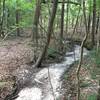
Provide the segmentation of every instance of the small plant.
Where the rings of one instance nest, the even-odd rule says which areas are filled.
[[[87,100],[97,100],[97,94],[92,94],[90,95],[89,95]]]
[[[7,82],[0,81],[0,88],[4,88],[2,87],[6,86]]]
[[[68,79],[68,75],[66,73],[64,76],[65,81],[66,80]]]
[[[80,84],[81,89],[82,88],[88,87],[92,84],[88,82],[84,82]]]
[[[100,47],[97,53],[97,50],[95,48],[92,52],[91,50],[90,56],[95,64],[96,64],[97,67],[100,67]]]
[[[60,56],[58,55],[61,55],[59,51],[58,51],[53,48],[48,48],[47,52],[47,56],[53,58],[54,59],[58,57]]]
[[[93,67],[94,66],[91,71],[91,75],[93,79],[97,79],[97,76],[100,75],[100,47],[97,53],[97,50],[95,49],[90,52],[90,57],[92,60],[93,65],[94,63]]]

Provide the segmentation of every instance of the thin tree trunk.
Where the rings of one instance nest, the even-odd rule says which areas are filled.
[[[91,19],[91,12],[89,12],[88,21],[88,33],[90,33],[90,29]]]
[[[64,50],[63,49],[63,42],[62,44],[63,38],[64,26],[64,4],[65,0],[63,0],[62,6],[61,17],[61,24],[60,37],[60,51]]]
[[[38,26],[40,14],[41,8],[41,0],[37,0],[36,2],[36,6],[34,18],[33,22],[32,35],[32,41],[35,41],[37,44],[38,40]]]
[[[93,0],[93,15],[92,28],[92,32],[91,34],[92,38],[91,36],[92,47],[95,43],[95,34],[96,22],[96,0]]]
[[[99,20],[100,16],[100,11],[98,11],[98,17],[96,26],[96,30],[97,40],[97,57],[99,53],[100,44],[99,40],[100,42],[100,32],[98,32],[99,25],[100,19]],[[100,79],[98,80],[99,82],[99,86],[98,91],[97,100],[100,100]]]
[[[18,0],[16,0],[16,6],[17,4],[16,13],[16,24],[17,28],[16,32],[17,32],[16,36],[20,36],[20,32],[19,23],[19,17],[20,17],[19,13],[19,9],[18,5],[19,7]]]
[[[100,100],[100,79],[99,81],[99,87],[98,91],[97,100]]]
[[[75,32],[78,22],[80,13],[81,7],[80,5],[79,9],[76,21],[73,31],[72,36],[71,34],[71,38],[72,38]],[[74,21],[74,20],[73,19],[73,21]]]
[[[10,20],[10,10],[7,6],[6,11],[6,27],[7,29],[6,31],[7,35],[10,29],[11,24],[9,23],[11,23]],[[5,37],[4,36],[4,38],[5,38]]]
[[[41,0],[36,0],[36,5],[34,17],[33,21],[32,34],[31,39],[33,42],[35,46],[34,51],[34,59],[36,62],[37,57],[36,53],[37,55],[38,42],[38,27],[40,15],[41,7]]]
[[[99,22],[100,12],[98,12],[98,17],[96,23],[96,32],[94,33],[98,34]]]
[[[69,3],[67,3],[67,15],[66,26],[66,35],[68,32],[68,21],[69,9]],[[68,1],[70,0],[66,0]]]
[[[100,33],[98,31],[99,25],[100,19],[99,21],[100,13],[100,12],[98,12],[98,16],[96,28],[97,41],[97,54],[99,51],[100,41],[99,43],[100,39]]]
[[[89,5],[89,9],[88,22],[88,33],[90,33],[90,29],[91,25],[90,27],[91,23],[91,0]]]
[[[88,35],[87,23],[86,19],[85,6],[85,1],[83,1],[83,10],[84,20],[86,28],[86,33],[81,44],[81,51],[80,58],[77,70],[77,83],[78,81],[77,88],[78,93],[77,96],[77,100],[80,100],[80,71],[83,58],[83,53],[84,43],[86,42]]]
[[[53,24],[55,17],[58,3],[58,0],[54,0],[51,14],[48,25],[47,34],[47,43],[46,43],[44,48],[41,54],[37,60],[35,64],[35,67],[40,67],[41,63],[42,63],[43,59],[44,58],[48,48],[50,41],[51,34],[53,26]]]
[[[4,16],[5,4],[5,0],[3,0],[3,9],[1,13],[2,13],[0,25],[0,36],[4,37],[3,25],[4,23]]]
[[[1,5],[1,0],[0,1],[0,24],[1,22],[1,15],[2,11],[1,10],[2,6]]]
[[[90,34],[90,30],[91,18],[91,14],[89,13],[88,25],[88,31]]]
[[[72,26],[72,30],[74,26],[74,18],[72,18],[71,24]]]

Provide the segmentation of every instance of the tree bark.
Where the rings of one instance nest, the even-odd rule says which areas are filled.
[[[98,16],[96,28],[97,41],[97,54],[99,52],[100,40],[100,33],[98,32],[100,19],[99,20],[100,14],[100,12],[98,12]]]
[[[60,33],[60,51],[64,50],[63,49],[63,42],[62,44],[63,38],[64,26],[64,7],[65,5],[64,4],[65,0],[63,0],[62,6],[61,17],[61,26],[60,30],[61,28]]]
[[[88,33],[90,33],[91,21],[91,8],[92,10],[91,5],[91,0],[89,5],[89,9],[88,22]]]
[[[94,33],[98,34],[99,23],[100,17],[99,19],[100,15],[100,12],[98,12],[98,15],[96,23],[96,32]]]
[[[58,0],[54,0],[53,4],[52,9],[51,15],[49,20],[47,32],[47,41],[43,50],[41,54],[37,60],[34,67],[40,67],[41,63],[42,63],[43,59],[44,58],[48,48],[50,41],[51,34],[53,26],[53,24],[55,17],[58,3]]]
[[[84,20],[86,28],[86,33],[81,44],[81,48],[80,52],[81,50],[80,58],[77,70],[77,84],[78,82],[77,87],[77,92],[78,90],[77,96],[77,100],[80,100],[80,71],[83,58],[83,53],[84,45],[87,39],[88,35],[87,23],[86,19],[85,6],[85,1],[83,1],[83,10]]]
[[[5,0],[3,0],[3,10],[1,11],[2,15],[1,13],[2,16],[1,16],[0,29],[0,36],[2,37],[6,36],[4,34],[3,28],[4,20],[4,16],[5,4]],[[1,6],[1,5],[0,4],[0,6]]]
[[[76,21],[73,31],[73,34],[72,32],[71,38],[72,38],[74,34],[78,24],[80,12],[81,10],[81,6],[79,6],[79,9]],[[73,19],[73,21],[74,21],[74,20]]]
[[[66,26],[66,35],[68,32],[68,21],[69,17],[68,19],[69,11],[69,3],[67,3],[67,15]],[[66,0],[68,1],[70,0]]]
[[[32,34],[31,39],[35,46],[34,51],[34,61],[36,62],[37,57],[36,53],[37,55],[38,42],[38,37],[39,39],[38,34],[38,27],[40,15],[41,7],[41,0],[36,0],[36,5],[34,17],[33,21]]]
[[[41,0],[37,0],[36,3],[35,15],[34,16],[33,22],[32,35],[31,39],[32,37],[32,41],[36,42],[37,44],[38,40],[38,26],[40,14],[41,8]]]
[[[99,87],[98,91],[97,100],[100,100],[100,79],[99,81]]]
[[[19,23],[19,18],[20,20],[19,16],[20,18],[19,9],[18,5],[19,6],[18,0],[16,0],[16,6],[17,4],[16,11],[16,24],[17,28],[16,33],[17,31],[16,36],[20,36],[20,32]]]
[[[92,35],[91,39],[92,45],[93,47],[95,43],[95,35],[96,23],[96,0],[93,0],[93,15],[92,28],[91,37]]]
[[[88,31],[90,34],[90,30],[91,18],[91,13],[89,13],[88,20]]]

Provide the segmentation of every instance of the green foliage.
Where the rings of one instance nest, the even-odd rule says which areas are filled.
[[[21,17],[20,21],[19,26],[27,27],[31,27],[29,26],[32,25],[32,19],[34,14],[33,11],[34,13],[35,4],[35,0],[30,1],[22,0],[7,0],[6,3],[6,9],[10,10],[9,11],[9,20],[8,18],[9,22],[9,26],[12,25],[10,26],[15,25],[16,22],[14,21],[16,20],[15,17],[16,10],[19,10],[20,17]]]
[[[82,82],[80,85],[81,88],[89,87],[91,84],[92,83],[86,82]]]
[[[57,51],[52,48],[49,48],[47,51],[47,55],[50,57],[54,58],[58,55],[55,53]]]
[[[97,3],[97,10],[100,11],[100,0],[97,0],[96,5]]]
[[[97,53],[97,50],[95,49],[92,51],[91,51],[90,55],[92,59],[92,61],[98,66],[96,67],[100,67],[100,47]]]
[[[65,81],[66,80],[68,79],[68,75],[66,73],[64,76]]]
[[[4,87],[7,83],[7,82],[0,81],[0,88]]]
[[[93,8],[93,0],[87,0],[87,7],[89,11],[90,12]]]
[[[100,47],[98,51],[98,53],[96,49],[93,49],[90,53],[90,58],[92,62],[91,61],[92,65],[93,63],[92,68],[90,68],[91,75],[93,79],[98,79],[99,77],[97,76],[100,76]]]
[[[97,95],[96,94],[92,94],[88,96],[87,100],[97,100]]]

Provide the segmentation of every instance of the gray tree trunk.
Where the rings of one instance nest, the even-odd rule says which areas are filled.
[[[47,32],[47,41],[43,50],[41,54],[37,60],[35,64],[35,67],[40,67],[44,57],[45,57],[45,55],[47,51],[49,45],[52,32],[53,25],[56,14],[57,7],[58,3],[58,0],[54,0],[53,4],[52,9],[51,15],[49,20]]]

